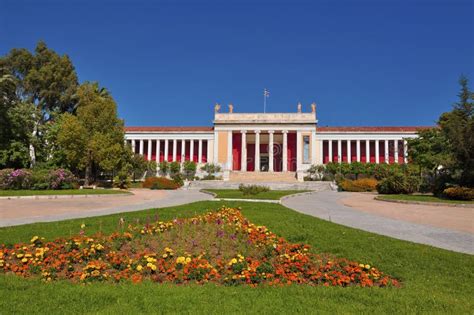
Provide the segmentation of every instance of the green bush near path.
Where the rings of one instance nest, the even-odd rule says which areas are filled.
[[[233,189],[205,189],[204,191],[212,192],[212,193],[216,194],[216,198],[239,199],[246,199],[269,200],[278,200],[285,196],[294,194],[298,193],[307,192],[306,190],[272,190],[268,191],[260,192],[254,195],[250,195],[244,194],[241,190]]]
[[[120,190],[104,189],[66,189],[64,190],[0,190],[0,197],[6,197],[13,196],[11,197],[22,196],[33,196],[56,195],[91,195],[108,194],[106,195],[113,194],[128,194],[126,193],[132,194],[129,192]]]
[[[100,231],[110,233],[118,229],[119,218],[124,218],[126,223],[135,223],[137,219],[144,223],[148,220],[170,220],[176,217],[187,217],[226,205],[232,207],[241,207],[244,215],[255,224],[265,225],[274,232],[290,241],[310,244],[315,252],[331,253],[337,256],[371,264],[402,281],[402,288],[353,288],[293,286],[283,287],[220,287],[213,285],[162,285],[150,282],[139,284],[123,283],[118,285],[99,283],[85,286],[64,281],[45,283],[38,280],[24,279],[9,275],[0,275],[0,309],[6,313],[157,313],[243,313],[313,313],[317,312],[346,313],[439,313],[466,314],[471,313],[474,306],[473,272],[474,256],[435,248],[378,235],[339,225],[296,212],[277,204],[205,201],[174,207],[133,212],[90,218],[0,228],[0,243],[13,244],[19,242],[28,242],[33,235],[43,236],[49,239],[77,234],[82,223],[86,224],[85,231],[90,234]]]
[[[401,194],[397,195],[380,195],[379,194],[378,199],[395,200],[407,201],[424,202],[443,203],[458,204],[474,204],[474,201],[453,200],[441,198],[431,195],[410,195]]]

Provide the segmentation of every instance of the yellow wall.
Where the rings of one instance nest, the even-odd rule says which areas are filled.
[[[218,132],[218,163],[225,163],[227,162],[227,158],[228,138],[228,132],[226,131],[220,131],[222,132]]]

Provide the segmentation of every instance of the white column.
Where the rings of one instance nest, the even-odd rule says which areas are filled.
[[[247,146],[246,139],[246,131],[241,131],[242,137],[241,156],[241,171],[247,172],[247,149],[246,144]]]
[[[233,133],[230,129],[230,131],[228,131],[228,139],[227,158],[227,170],[232,170],[233,164],[233,158],[232,149],[233,145],[232,143]]]
[[[347,140],[346,142],[347,146],[347,162],[350,163],[351,163],[351,140]]]
[[[399,160],[398,156],[399,158],[398,145],[398,140],[394,140],[394,155],[395,163],[399,163]]]
[[[313,165],[317,163],[316,148],[316,132],[314,129],[311,133],[311,141],[310,145],[311,153],[311,164]]]
[[[379,156],[379,140],[375,140],[375,161],[378,165],[380,163]]]
[[[403,147],[404,153],[404,163],[406,164],[408,161],[408,145],[406,140],[403,140],[403,145],[404,149]]]
[[[213,159],[213,163],[215,164],[219,164],[218,157],[218,133],[216,130],[214,133],[214,142]],[[208,148],[209,146],[209,141],[208,143]]]
[[[255,132],[255,159],[254,163],[255,167],[255,172],[259,172],[260,170],[260,132],[261,131],[257,130]]]
[[[357,162],[360,162],[361,160],[360,142],[360,140],[357,140],[356,143],[356,150]]]
[[[148,150],[147,155],[147,160],[150,161],[151,161],[152,153],[152,141],[150,138],[148,141],[147,152]]]
[[[320,146],[319,151],[320,153],[318,161],[319,161],[318,164],[324,164],[324,148],[323,143],[324,145],[324,140],[320,140],[319,143],[319,148]]]
[[[202,162],[202,139],[199,139],[198,144],[198,163],[201,164]]]
[[[328,148],[329,162],[333,162],[333,148],[332,146],[333,142],[332,140],[328,140]]]
[[[212,161],[211,163],[216,163],[217,165],[217,160],[211,160],[211,151],[215,146],[213,143],[213,148],[211,148],[211,142],[213,142],[209,140],[205,140],[207,144],[206,149],[207,150],[206,163],[210,163],[209,162]],[[202,153],[201,156],[201,162],[203,162],[202,159]],[[213,150],[212,152],[214,152]]]
[[[283,140],[282,165],[282,170],[283,172],[287,172],[288,170],[287,166],[288,166],[287,146],[287,136],[288,132],[289,131],[285,130],[283,132]]]
[[[132,149],[132,151],[135,155],[136,149],[136,141],[134,138],[131,143]]]
[[[385,163],[389,163],[389,140],[384,140],[384,153]]]
[[[274,160],[273,162],[274,157],[274,153],[273,149],[274,143],[274,131],[268,131],[269,135],[269,145],[268,149],[269,157],[269,172],[273,172],[274,170]]]
[[[193,158],[194,154],[194,141],[192,138],[190,141],[190,156],[189,160],[194,162]]]
[[[302,154],[302,135],[301,131],[298,130],[296,133],[296,156],[297,162],[296,171],[297,171],[301,170],[302,166],[303,157]]]
[[[186,140],[182,139],[181,142],[181,162],[184,162],[185,160],[185,152],[186,144]]]
[[[342,163],[342,145],[341,140],[338,140],[338,163]]]
[[[370,163],[370,140],[365,140],[366,148],[366,163]]]
[[[177,139],[173,139],[173,145],[172,160],[174,163],[177,159],[176,160],[177,153]]]
[[[144,141],[142,138],[139,143],[139,154],[143,156],[144,150]]]
[[[161,162],[160,161],[160,141],[158,138],[156,141],[156,156],[155,158],[157,163]]]
[[[169,149],[169,140],[167,139],[165,140],[164,141],[165,145],[164,152],[164,161],[167,161],[168,163]]]

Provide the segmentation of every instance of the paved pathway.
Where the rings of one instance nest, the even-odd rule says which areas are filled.
[[[37,222],[46,222],[77,218],[97,216],[123,212],[143,210],[147,209],[180,205],[202,200],[207,200],[212,199],[212,196],[195,190],[181,190],[171,191],[138,189],[133,191],[134,195],[124,196],[110,195],[98,197],[85,198],[55,199],[22,199],[0,200],[0,226],[8,226],[25,224]]]
[[[428,221],[424,224],[413,219],[409,222],[406,212],[403,218],[396,218],[396,212],[391,214],[387,209],[394,207],[393,203],[378,201],[361,203],[350,199],[362,194],[334,192],[325,191],[312,194],[299,196],[285,199],[282,203],[286,206],[300,212],[333,222],[379,234],[414,242],[465,253],[474,254],[474,234],[463,230],[463,227],[455,229],[453,224],[450,228],[435,226],[433,220]],[[418,207],[417,220],[430,215],[436,216],[436,213],[428,213],[435,208],[437,212],[442,208],[454,215],[457,209],[462,208],[425,206],[424,214]],[[472,227],[474,221],[473,212],[470,212],[468,220]],[[402,205],[405,209],[409,209],[413,205]],[[344,205],[344,203],[353,205],[357,208]]]

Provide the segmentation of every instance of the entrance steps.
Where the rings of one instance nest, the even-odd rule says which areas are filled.
[[[274,182],[287,183],[297,183],[296,172],[247,172],[231,171],[229,178],[229,182],[250,183]]]

